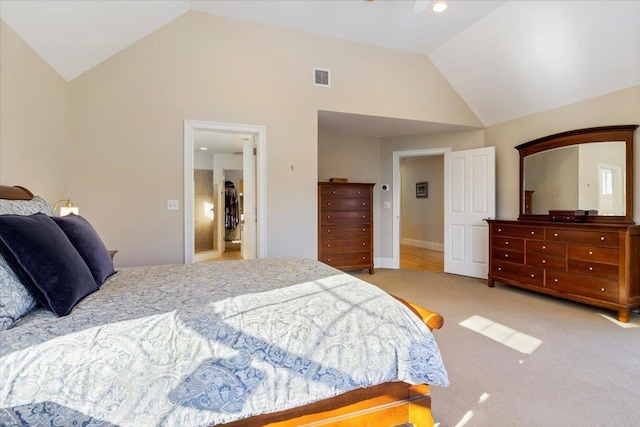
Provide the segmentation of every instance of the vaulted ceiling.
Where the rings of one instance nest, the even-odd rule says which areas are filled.
[[[0,18],[15,31],[64,78],[69,81],[189,10],[193,10],[324,35],[427,55],[486,126],[557,107],[640,84],[640,1],[448,1],[449,7],[443,14],[436,14],[430,10],[431,0],[347,0],[228,1],[144,0],[107,1],[95,0],[0,0]]]

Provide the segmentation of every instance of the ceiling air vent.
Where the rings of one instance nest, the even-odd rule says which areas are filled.
[[[330,70],[326,69],[315,68],[313,69],[314,75],[314,86],[317,86],[330,87]]]

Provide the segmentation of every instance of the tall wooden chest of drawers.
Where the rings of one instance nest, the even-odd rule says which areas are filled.
[[[318,260],[341,270],[369,269],[369,274],[373,274],[373,188],[375,184],[367,183],[340,183],[318,182]]]
[[[489,250],[490,254],[488,284],[491,288],[496,281],[555,296],[618,311],[618,319],[622,322],[628,322],[630,311],[640,308],[640,226],[590,223],[556,223],[552,222],[488,220],[490,236]]]

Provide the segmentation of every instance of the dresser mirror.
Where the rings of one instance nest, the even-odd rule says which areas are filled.
[[[585,220],[589,222],[606,222],[633,223],[633,135],[638,125],[625,125],[584,129],[566,132],[534,140],[517,146],[520,156],[520,201],[519,220],[545,220],[549,218],[549,211],[555,210],[568,211],[585,210],[588,214]]]

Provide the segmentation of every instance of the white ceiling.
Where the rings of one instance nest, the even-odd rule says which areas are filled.
[[[640,1],[450,1],[447,12],[437,15],[428,9],[416,15],[413,9],[431,5],[430,0],[374,0],[339,0],[231,1],[141,0],[110,1],[94,0],[0,0],[0,17],[67,80],[71,80],[104,60],[184,13],[193,10],[337,37],[369,44],[424,54],[429,57],[485,125],[490,125],[640,84]],[[327,115],[320,125],[343,126],[347,117]],[[427,129],[438,130],[441,125],[425,124]],[[378,127],[379,136],[390,132]],[[356,115],[352,119],[365,120]]]

